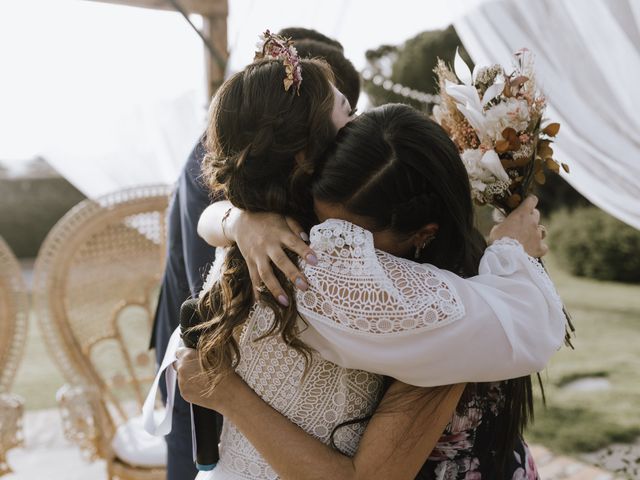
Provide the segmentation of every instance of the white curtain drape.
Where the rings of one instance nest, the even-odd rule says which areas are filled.
[[[525,46],[535,53],[538,79],[549,101],[548,117],[561,123],[561,131],[554,148],[557,153],[556,158],[570,165],[571,173],[565,176],[566,180],[593,203],[628,224],[640,229],[640,89],[637,84],[640,73],[640,0],[500,0],[481,4],[456,21],[454,25],[464,45],[476,64],[510,63],[512,53]]]

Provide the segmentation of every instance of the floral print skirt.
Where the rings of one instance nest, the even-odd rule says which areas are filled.
[[[472,395],[458,410],[416,478],[416,480],[539,480],[537,469],[528,447],[522,438],[517,441],[512,455],[507,455],[503,467],[499,469],[492,442],[495,442],[495,428],[500,417],[506,414],[503,410],[504,398],[502,391],[503,382],[489,384],[489,395]]]

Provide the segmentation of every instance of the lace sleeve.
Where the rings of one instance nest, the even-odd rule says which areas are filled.
[[[486,382],[519,377],[541,370],[559,347],[564,337],[564,316],[556,293],[546,273],[534,264],[516,240],[501,240],[487,249],[481,263],[479,276],[467,279],[429,265],[422,265],[375,250],[371,233],[346,221],[329,220],[311,229],[311,242],[319,260],[316,266],[302,265],[310,285],[309,291],[296,293],[299,312],[306,325],[301,334],[301,339],[326,359],[343,367],[359,369],[393,377],[413,385],[430,386],[462,382]]]
[[[479,268],[480,274],[494,273],[505,273],[505,267],[500,268],[496,266],[496,260],[501,258],[503,263],[505,259],[522,258],[526,259],[524,266],[529,272],[532,277],[537,277],[539,285],[543,293],[550,303],[552,303],[556,309],[563,310],[563,303],[551,279],[542,264],[539,260],[528,255],[521,244],[515,239],[508,237],[504,237],[497,240],[487,249],[487,253],[483,257]],[[515,265],[507,269],[512,271],[519,268]]]
[[[387,335],[409,334],[416,330],[427,330],[441,327],[459,319],[464,315],[464,307],[456,295],[454,288],[432,267],[411,262],[375,250],[371,233],[357,226],[342,220],[329,220],[313,228],[311,235],[311,243],[318,256],[318,266],[305,266],[305,273],[312,288],[298,296],[298,306],[301,314],[321,322],[330,323],[337,328],[362,334]]]

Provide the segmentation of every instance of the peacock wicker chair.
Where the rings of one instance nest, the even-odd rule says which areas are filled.
[[[51,230],[40,249],[34,269],[33,306],[49,350],[69,384],[57,391],[66,437],[79,446],[88,458],[106,460],[109,478],[125,480],[165,479],[165,465],[133,461],[119,453],[116,443],[120,431],[139,415],[147,391],[155,373],[155,363],[147,347],[165,256],[166,211],[171,190],[165,186],[150,186],[123,190],[97,199],[83,201],[70,210]]]
[[[20,265],[5,241],[0,236],[0,333],[0,366],[0,426],[0,476],[12,472],[6,461],[6,451],[23,444],[22,418],[23,414],[23,402],[21,398],[9,393],[18,367],[23,354],[27,331],[29,309],[28,292],[24,282]]]

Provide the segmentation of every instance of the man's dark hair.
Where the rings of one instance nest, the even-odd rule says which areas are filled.
[[[292,39],[300,57],[303,58],[322,58],[330,65],[336,78],[336,88],[342,92],[348,100],[352,108],[356,106],[359,98],[360,90],[360,78],[358,73],[354,66],[344,55],[344,50],[341,43],[315,30],[301,27],[288,27],[280,30],[278,34]]]
[[[334,47],[323,42],[308,38],[299,39],[294,41],[294,45],[298,52],[300,58],[320,58],[325,60],[331,67],[336,78],[336,86],[347,98],[352,108],[356,106],[360,93],[360,77],[357,71],[351,62],[345,57],[341,51]]]
[[[317,31],[317,30],[300,27],[288,27],[281,29],[278,33],[279,35],[293,39],[296,42],[303,39],[309,39],[318,41],[336,48],[342,53],[344,52],[344,48],[340,42],[325,35]]]

